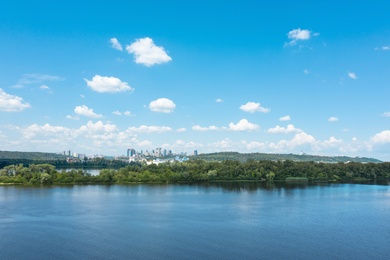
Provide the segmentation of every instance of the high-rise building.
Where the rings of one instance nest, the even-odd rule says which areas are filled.
[[[194,150],[194,156],[197,156],[198,155],[198,151],[196,150]]]
[[[127,157],[132,157],[136,155],[136,153],[135,149],[127,149]]]

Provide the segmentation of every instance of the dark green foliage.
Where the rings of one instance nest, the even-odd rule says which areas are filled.
[[[365,164],[353,162],[347,163],[335,163],[331,164],[310,162],[295,162],[291,160],[279,161],[266,161],[249,160],[245,162],[234,160],[227,160],[219,162],[209,162],[201,160],[191,160],[181,163],[164,163],[157,165],[153,164],[149,165],[136,163],[131,164],[119,169],[101,169],[99,176],[93,176],[81,170],[57,171],[51,164],[32,164],[27,167],[22,164],[3,167],[0,171],[0,183],[7,184],[21,184],[25,183],[36,184],[80,184],[95,183],[100,184],[127,183],[165,183],[196,182],[246,180],[274,182],[275,181],[298,181],[321,182],[346,182],[390,179],[390,163],[369,163]]]
[[[382,161],[372,158],[358,157],[336,156],[320,156],[312,155],[284,154],[279,154],[257,153],[249,153],[227,152],[218,152],[220,153],[201,154],[197,156],[193,156],[192,158],[200,160],[210,161],[214,161],[237,160],[243,162],[250,160],[265,160],[276,161],[281,160],[304,161],[308,162],[309,161],[330,163],[345,162],[362,162],[366,163],[370,162],[375,163],[381,162]]]

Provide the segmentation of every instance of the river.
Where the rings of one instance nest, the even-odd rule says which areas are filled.
[[[34,187],[12,186],[0,186],[0,259],[387,259],[390,254],[390,185],[334,184],[309,185],[305,184],[261,184],[254,182],[228,182],[202,185],[89,185]]]

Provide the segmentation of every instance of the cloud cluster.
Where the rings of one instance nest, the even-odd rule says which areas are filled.
[[[283,116],[279,118],[279,121],[290,121],[291,119],[292,118],[288,115],[284,116]]]
[[[259,129],[260,127],[259,125],[251,123],[246,119],[242,119],[236,124],[232,123],[229,123],[229,130],[234,131],[254,131]]]
[[[83,106],[76,106],[74,110],[74,112],[78,115],[79,115],[92,118],[100,118],[104,116],[100,114],[97,114],[93,111],[94,110],[89,108],[85,105],[81,105]]]
[[[172,131],[172,129],[171,127],[163,126],[150,126],[142,125],[139,127],[130,127],[129,126],[128,131],[132,132],[143,133],[160,133]]]
[[[158,64],[165,63],[171,61],[172,59],[165,51],[163,47],[155,45],[152,39],[148,37],[138,39],[134,42],[126,47],[129,54],[134,54],[135,59],[135,63],[144,65],[148,67]]]
[[[127,111],[121,112],[117,110],[113,112],[112,113],[112,114],[120,116],[124,115],[125,116],[133,116],[133,114],[129,111]]]
[[[119,78],[102,76],[98,75],[96,75],[91,79],[93,80],[84,79],[89,87],[94,91],[101,93],[117,93],[122,92],[131,91],[135,90],[133,88],[129,86],[127,82],[122,82]]]
[[[150,102],[149,107],[150,110],[156,112],[166,113],[170,113],[174,111],[176,107],[175,103],[171,100],[166,98],[160,98],[156,100]]]
[[[290,124],[286,126],[288,127],[281,127],[278,125],[274,128],[269,128],[267,132],[270,133],[275,134],[284,133],[288,134],[286,133],[301,132],[302,132],[302,130],[294,127],[294,125]]]
[[[328,120],[330,122],[337,122],[339,120],[338,117],[337,117],[331,116],[333,117],[329,117]]]
[[[304,29],[303,30],[299,28],[298,29],[294,29],[288,32],[287,36],[291,41],[285,44],[285,46],[290,45],[290,46],[295,45],[296,45],[298,41],[310,40],[312,34],[310,30]],[[319,33],[315,33],[312,35],[317,36],[319,35]]]
[[[271,109],[262,107],[260,103],[251,102],[247,102],[246,104],[240,106],[240,109],[246,112],[251,113],[258,112],[267,113],[271,111],[269,110]]]
[[[0,111],[13,112],[22,111],[27,108],[28,108],[32,107],[26,102],[24,102],[22,98],[18,96],[7,94],[4,90],[0,88]]]

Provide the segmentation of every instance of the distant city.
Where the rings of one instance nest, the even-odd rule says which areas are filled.
[[[157,164],[162,162],[173,161],[184,161],[188,160],[187,156],[189,155],[185,152],[175,153],[171,150],[164,149],[160,148],[152,149],[151,151],[145,150],[146,151],[140,150],[138,151],[134,149],[128,148],[125,156],[111,157],[100,154],[89,156],[84,155],[86,154],[81,153],[73,152],[73,154],[71,150],[61,152],[63,155],[68,157],[67,160],[68,162],[101,158],[112,158],[118,160],[130,162],[138,162],[155,163]],[[198,156],[198,151],[194,150],[191,156]]]

